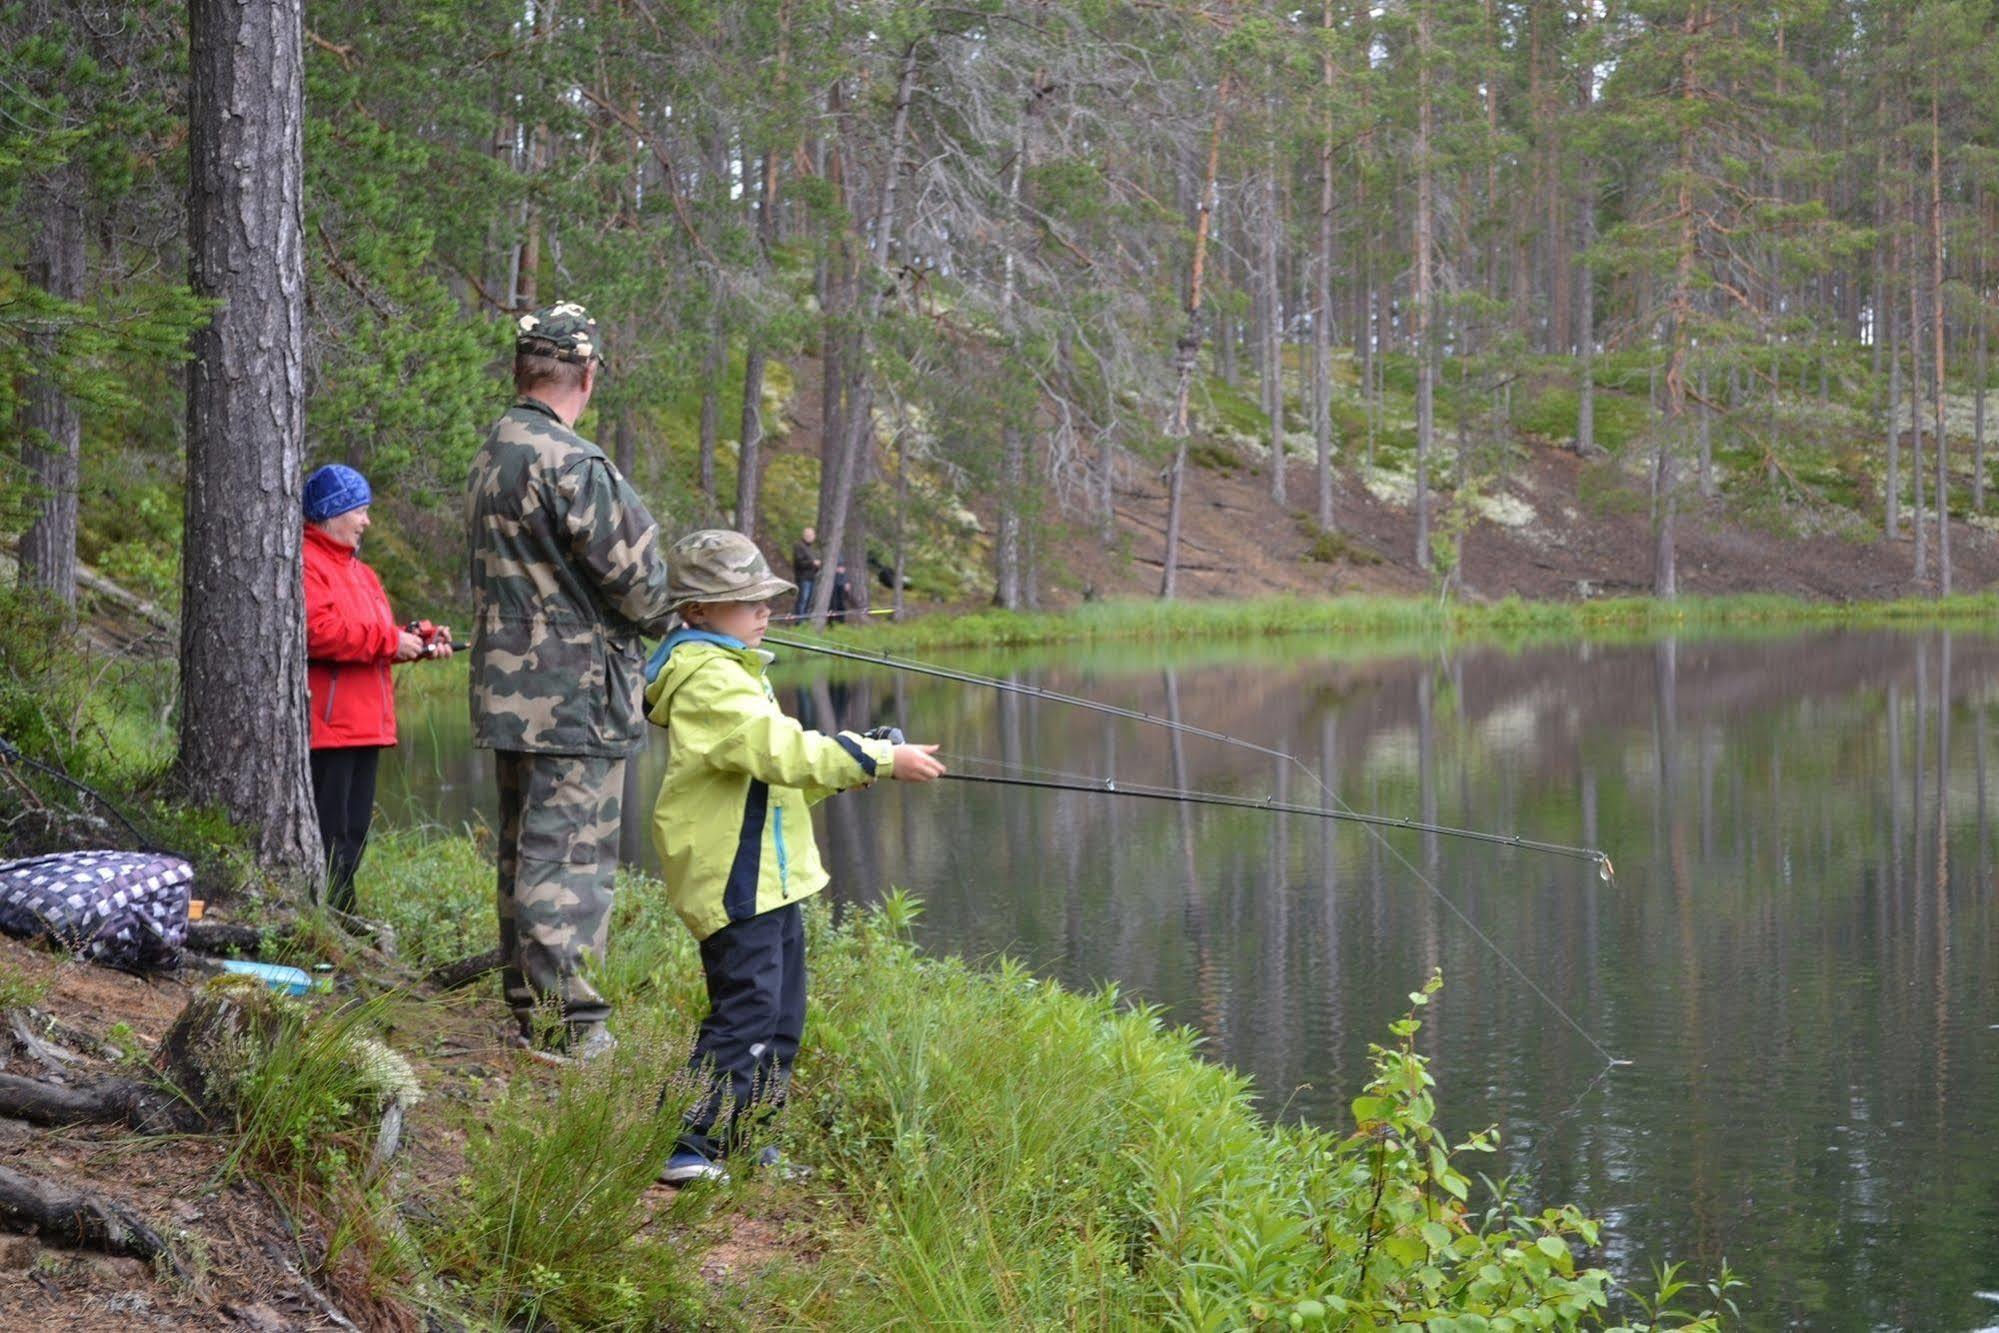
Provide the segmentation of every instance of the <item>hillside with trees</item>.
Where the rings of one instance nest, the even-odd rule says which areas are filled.
[[[1193,511],[1250,490],[1269,497],[1232,528],[1286,554],[1271,586],[1369,586],[1381,558],[1403,586],[1448,585],[1468,542],[1472,591],[1573,589],[1587,567],[1538,584],[1476,558],[1526,526],[1556,538],[1597,511],[1623,518],[1610,586],[1706,586],[1681,552],[1691,538],[1731,564],[1714,586],[1816,587],[1781,570],[1825,564],[1813,542],[1836,541],[1874,592],[1949,592],[1986,540],[1995,125],[1991,6],[1962,0],[1843,5],[1692,0],[1620,4],[1150,5],[662,4],[647,0],[390,0],[305,9],[303,222],[305,449],[365,469],[395,515],[378,550],[394,586],[448,597],[458,579],[455,511],[465,463],[495,405],[509,316],[553,299],[584,299],[604,323],[612,368],[590,425],[676,526],[733,521],[779,550],[809,521],[857,567],[901,563],[924,596],[1018,607],[1117,590],[1202,591],[1180,571],[1243,556],[1185,544]],[[181,4],[60,5],[38,0],[5,11],[0,412],[15,423],[0,480],[0,530],[19,543],[23,579],[69,594],[74,558],[168,603],[180,588],[185,338],[208,317],[189,280],[187,12]],[[1581,457],[1568,495],[1519,493],[1564,448]]]

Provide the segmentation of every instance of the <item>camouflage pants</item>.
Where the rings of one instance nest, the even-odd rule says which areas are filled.
[[[505,997],[525,1032],[540,1004],[553,1004],[573,1032],[604,1022],[610,1007],[581,974],[586,958],[602,961],[606,947],[617,869],[624,759],[496,750],[500,811],[497,906]]]

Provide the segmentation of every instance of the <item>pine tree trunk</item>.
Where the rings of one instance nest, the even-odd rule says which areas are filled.
[[[28,381],[22,412],[22,460],[25,472],[41,494],[34,499],[34,519],[20,539],[18,576],[21,586],[41,590],[72,607],[76,596],[79,469],[81,424],[78,406],[51,374],[37,374]],[[84,176],[79,166],[65,163],[29,193],[28,282],[61,301],[78,302],[83,298],[87,258],[83,204]],[[57,334],[32,334],[33,349],[44,364],[52,364],[59,351]]]
[[[1334,88],[1334,67],[1329,38],[1334,26],[1332,0],[1322,0],[1322,27],[1329,42],[1321,57],[1323,94],[1326,100],[1321,124],[1319,226],[1314,318],[1314,438],[1317,490],[1317,522],[1322,533],[1334,530],[1331,430],[1333,381],[1332,368],[1332,278],[1335,254],[1334,199],[1334,129],[1332,103]]]
[[[1886,423],[1885,528],[1888,540],[1898,539],[1900,530],[1900,441],[1901,361],[1899,341],[1899,314],[1894,308],[1892,288],[1893,262],[1890,258],[1890,285],[1885,289],[1889,373],[1887,394]],[[1891,239],[1890,248],[1892,257],[1893,243]]]
[[[718,310],[711,313],[708,345],[701,369],[702,381],[699,417],[697,468],[699,490],[712,507],[717,497],[716,458],[719,435],[720,389],[728,342],[727,329]],[[719,284],[713,297],[720,302]]]
[[[1198,215],[1191,268],[1186,326],[1176,342],[1174,364],[1176,379],[1175,395],[1165,434],[1176,442],[1169,474],[1167,520],[1162,564],[1161,599],[1171,600],[1176,594],[1179,536],[1181,527],[1192,380],[1198,362],[1203,326],[1202,301],[1208,238],[1210,233],[1222,135],[1225,126],[1230,77],[1226,72],[1217,86],[1215,111],[1201,192],[1197,204]]]
[[[634,422],[634,410],[628,408],[618,414],[614,428],[614,462],[620,473],[629,480],[635,481],[635,473],[637,462],[637,431]]]
[[[1922,359],[1925,327],[1921,307],[1924,283],[1917,277],[1919,260],[1915,239],[1916,231],[1911,227],[1911,268],[1909,284],[1910,366],[1909,393],[1913,522],[1915,547],[1913,577],[1920,584],[1928,579],[1928,535],[1925,521],[1923,429],[1922,407],[1925,379]],[[1909,199],[1911,223],[1915,222],[1916,208],[1913,188]]]
[[[994,543],[995,575],[994,604],[1006,610],[1022,608],[1027,580],[1023,573],[1028,548],[1024,537],[1022,508],[1025,499],[1027,443],[1012,403],[1006,404],[1001,436],[998,526]],[[1041,77],[1038,73],[1025,105],[1007,184],[1006,219],[999,315],[1002,336],[1013,337],[1012,321],[1018,282],[1015,230],[1019,227],[1022,184],[1033,148],[1033,127],[1039,105]]]
[[[1578,454],[1587,456],[1595,451],[1594,424],[1594,327],[1595,320],[1594,275],[1589,270],[1585,259],[1577,276],[1578,294],[1577,341],[1579,352],[1578,379],[1578,414],[1575,446]],[[1578,246],[1579,253],[1586,255],[1594,240],[1595,189],[1593,176],[1586,178],[1579,205],[1581,235]]]
[[[739,432],[740,443],[734,526],[739,531],[754,538],[759,515],[761,445],[764,434],[761,403],[768,352],[762,342],[752,337],[746,349]]]
[[[178,778],[191,798],[214,801],[251,834],[258,861],[317,890],[325,875],[309,783],[305,637],[301,567],[304,368],[302,210],[303,65],[301,0],[244,5],[228,0],[192,0],[189,114],[190,172],[188,231],[194,294],[218,302],[213,323],[193,336],[189,383]]]
[[[1272,122],[1262,186],[1263,215],[1261,220],[1259,282],[1261,288],[1260,315],[1261,367],[1271,464],[1270,495],[1279,506],[1287,504],[1287,473],[1285,452],[1283,362],[1281,346],[1281,304],[1278,265],[1280,216],[1278,182],[1278,151],[1275,128],[1276,109],[1274,99],[1266,99]]]
[[[1930,105],[1931,119],[1930,169],[1931,313],[1933,342],[1932,373],[1933,438],[1936,455],[1936,477],[1938,596],[1947,598],[1951,593],[1952,572],[1949,539],[1949,446],[1946,426],[1944,248],[1938,76],[1933,67]]]
[[[1989,372],[1987,318],[1986,313],[1981,309],[1977,312],[1978,324],[1977,332],[1973,427],[1974,431],[1973,510],[1983,514],[1985,505],[1985,442],[1987,377]]]
[[[1429,496],[1428,465],[1434,442],[1434,390],[1435,360],[1432,347],[1432,200],[1434,165],[1431,159],[1432,116],[1430,0],[1420,0],[1417,12],[1418,126],[1415,146],[1416,202],[1414,226],[1415,288],[1412,294],[1417,360],[1417,441],[1415,471],[1415,555],[1417,566],[1428,571],[1432,564],[1429,536]]]

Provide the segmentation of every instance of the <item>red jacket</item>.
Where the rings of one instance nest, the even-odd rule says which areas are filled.
[[[377,575],[355,552],[308,524],[304,536],[304,576],[311,717],[311,749],[396,745],[397,738],[390,667],[399,642],[399,629]]]

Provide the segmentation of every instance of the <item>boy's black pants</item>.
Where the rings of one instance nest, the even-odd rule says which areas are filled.
[[[679,1146],[717,1159],[736,1147],[749,1124],[783,1106],[805,1022],[806,976],[801,903],[794,903],[724,927],[699,943],[709,999],[709,1012],[702,1020],[690,1066],[708,1087],[701,1101],[688,1112]]]
[[[309,753],[317,816],[328,865],[326,904],[333,909],[351,914],[357,909],[353,881],[366,845],[374,803],[380,747],[317,748]]]

